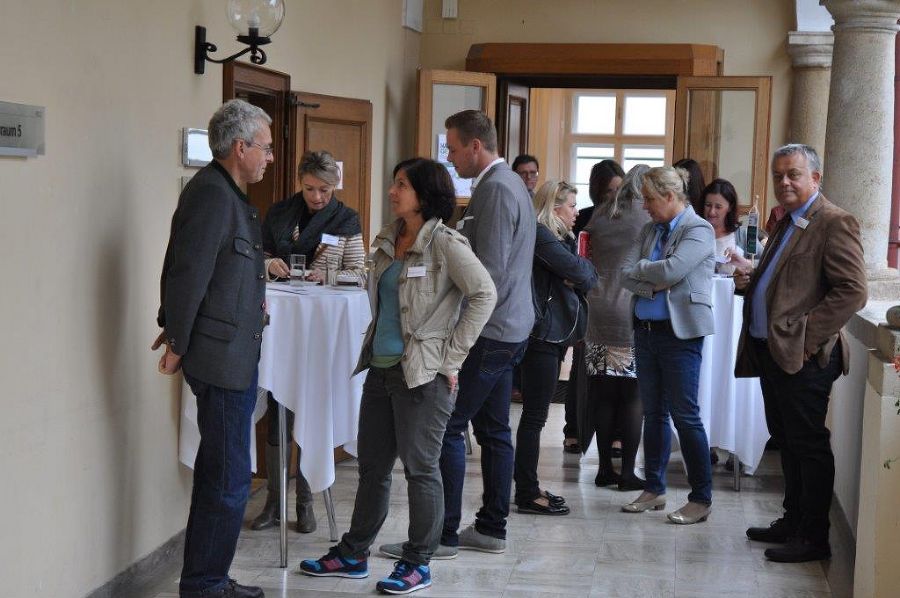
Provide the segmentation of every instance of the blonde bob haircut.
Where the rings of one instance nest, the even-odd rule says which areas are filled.
[[[650,168],[644,175],[643,182],[643,188],[651,191],[654,195],[662,197],[670,192],[674,194],[677,199],[686,205],[690,205],[690,199],[687,194],[688,183],[690,179],[689,173],[685,169],[668,166]]]
[[[547,227],[560,240],[567,236],[574,237],[572,232],[555,213],[554,209],[565,204],[570,194],[577,194],[577,188],[564,181],[549,179],[536,192],[533,199],[533,203],[537,216],[537,221]]]
[[[341,172],[339,167],[332,154],[326,151],[308,151],[302,157],[298,169],[298,174],[301,180],[303,176],[308,175],[315,177],[332,186],[336,186],[340,181],[341,177]]]

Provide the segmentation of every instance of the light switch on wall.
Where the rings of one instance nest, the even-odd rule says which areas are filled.
[[[442,17],[446,19],[456,19],[458,16],[458,0],[442,0]]]

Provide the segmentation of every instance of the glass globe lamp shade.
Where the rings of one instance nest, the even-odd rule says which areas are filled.
[[[258,28],[258,37],[269,37],[277,31],[282,23],[285,10],[283,0],[229,0],[227,6],[227,18],[234,29],[242,36],[249,36],[249,28]]]

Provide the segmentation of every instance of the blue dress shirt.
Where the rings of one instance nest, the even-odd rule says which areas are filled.
[[[787,229],[782,237],[779,246],[775,249],[775,254],[767,263],[766,269],[761,273],[751,299],[751,316],[749,330],[751,337],[759,339],[768,339],[768,324],[766,298],[766,293],[774,271],[774,267],[778,262],[782,252],[798,226],[798,220],[804,217],[809,208],[819,195],[818,190],[799,208],[789,213],[792,223]]]
[[[636,300],[634,311],[636,317],[641,320],[670,320],[670,314],[667,302],[667,292],[656,292],[652,299],[640,297]],[[663,254],[667,240],[676,227],[685,211],[683,211],[666,224],[656,224],[657,239],[653,249],[648,259],[652,261],[658,261]]]

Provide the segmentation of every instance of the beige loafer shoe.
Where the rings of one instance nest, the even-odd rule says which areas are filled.
[[[661,510],[665,508],[666,502],[666,494],[658,495],[645,491],[633,502],[622,506],[621,511],[631,513],[641,513],[650,510]]]
[[[694,524],[700,522],[705,521],[711,512],[711,506],[705,504],[693,502],[689,502],[682,508],[667,515],[668,519],[675,524],[686,525]]]

